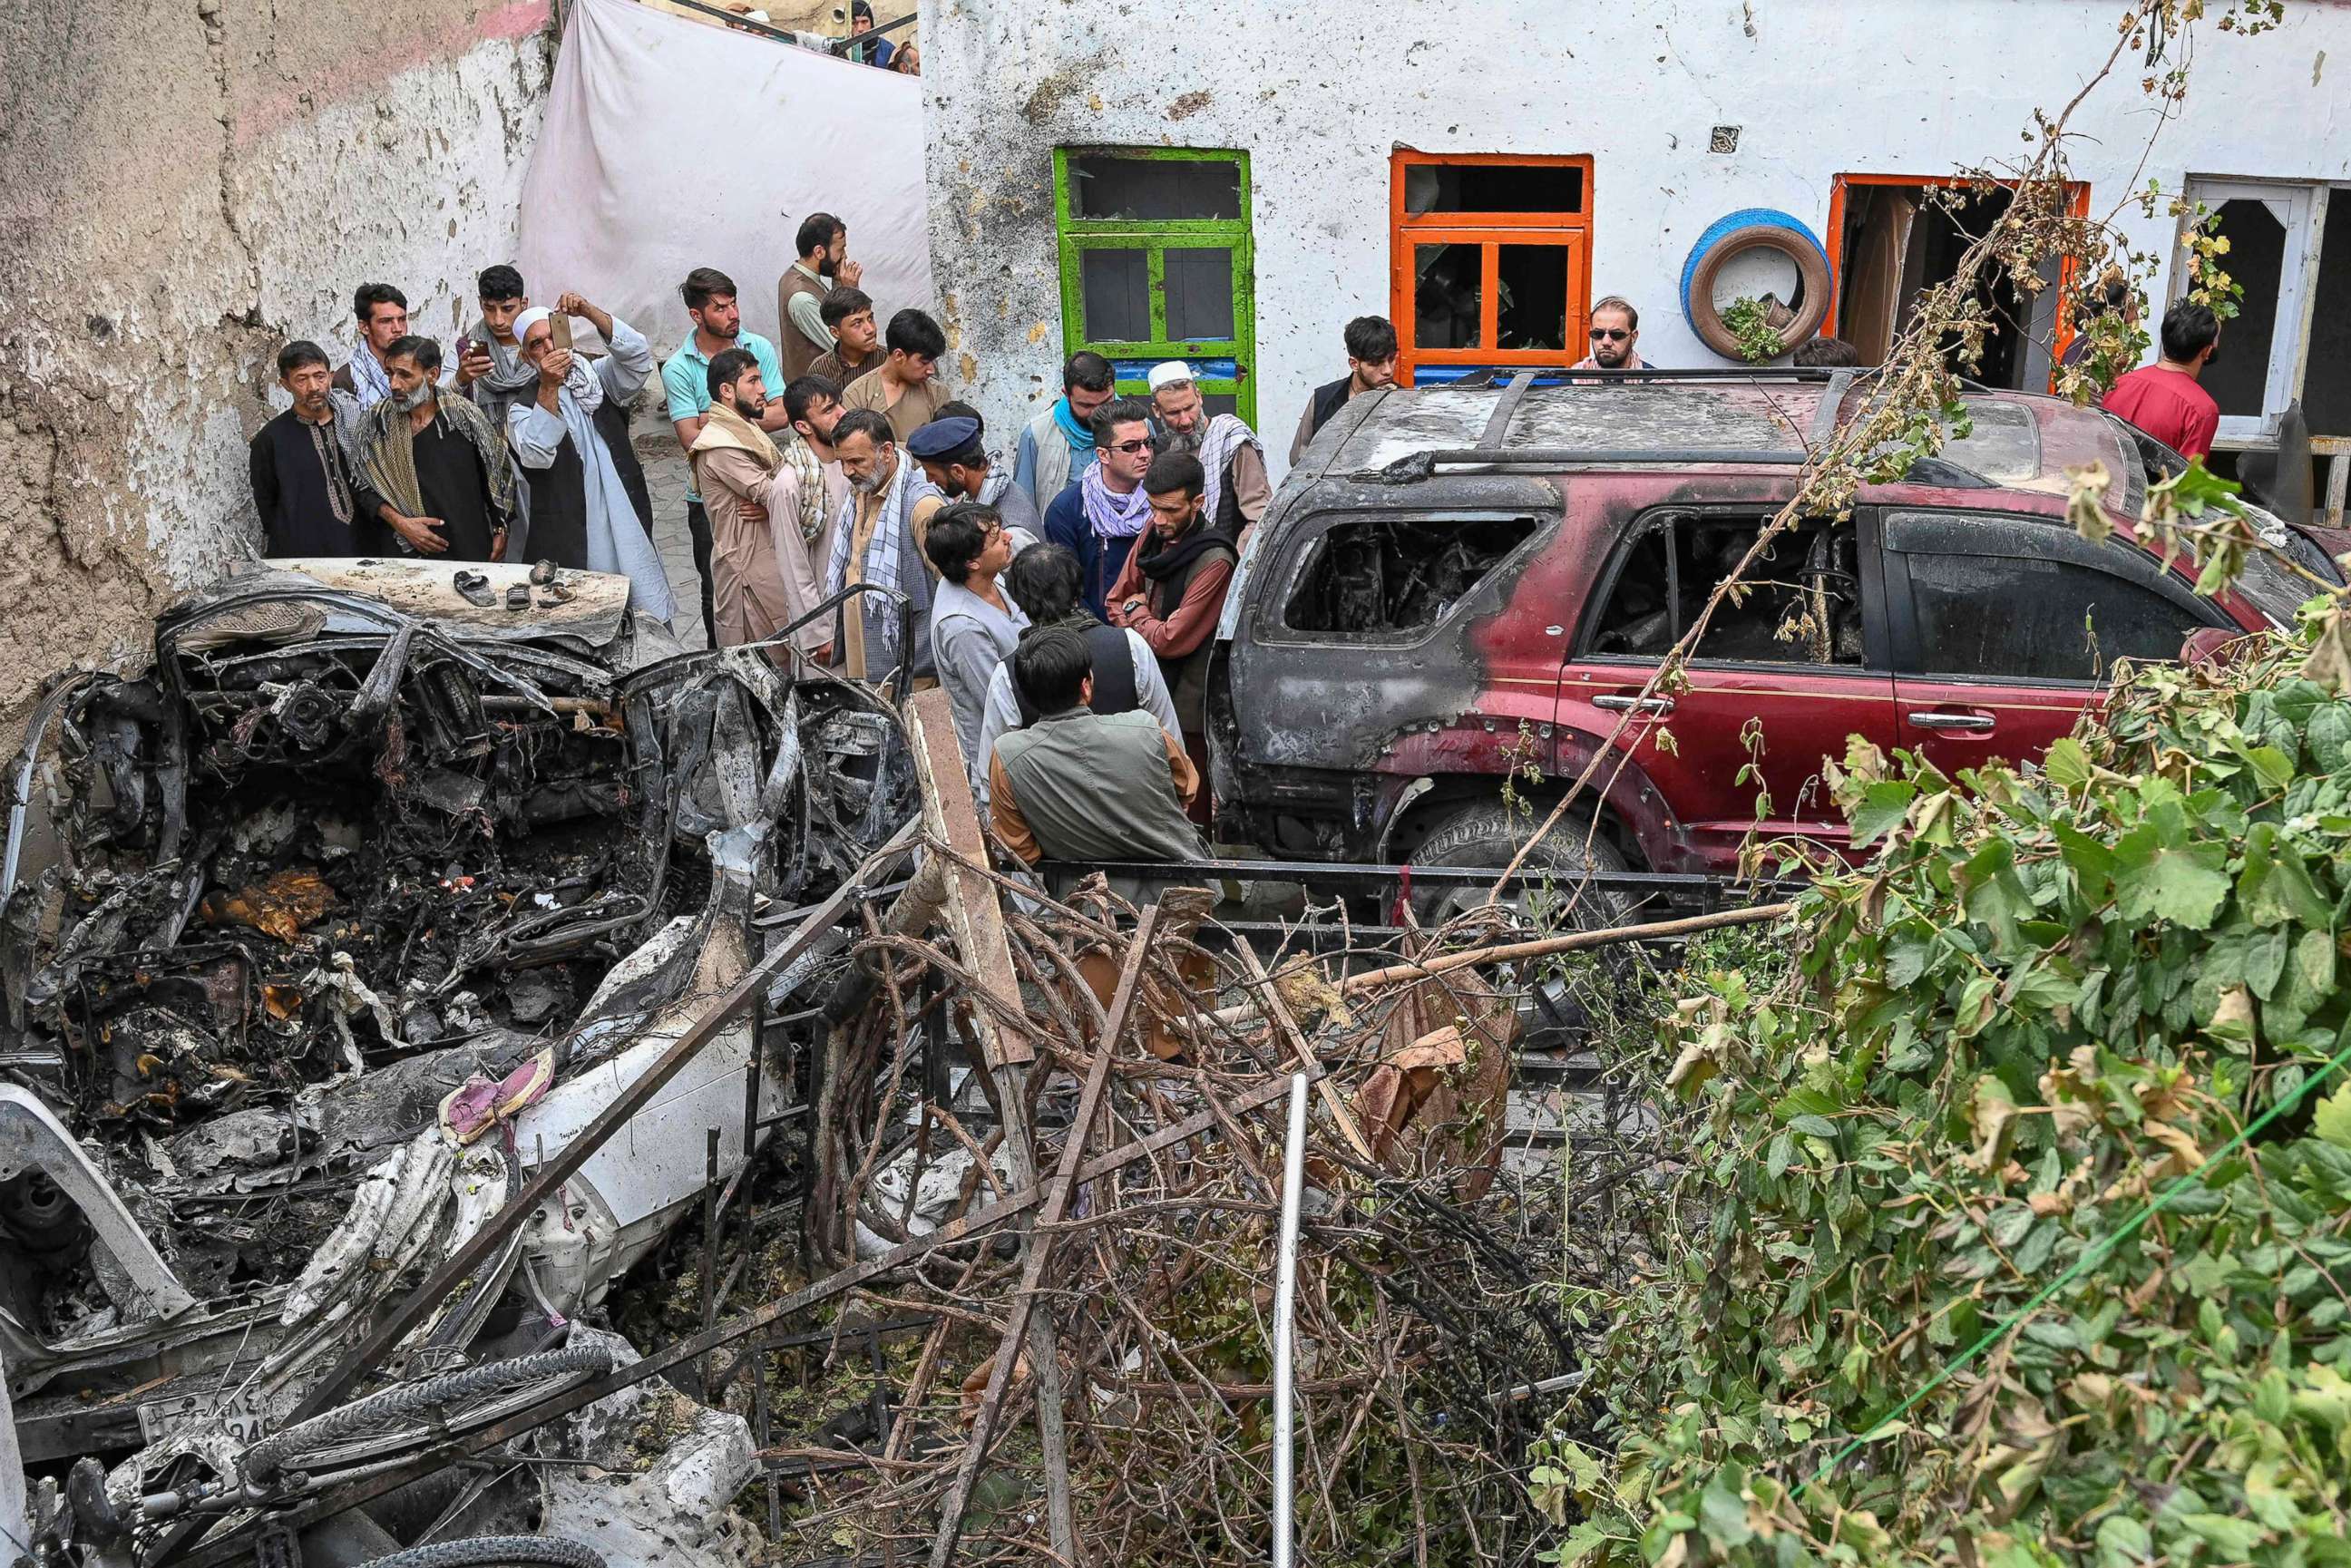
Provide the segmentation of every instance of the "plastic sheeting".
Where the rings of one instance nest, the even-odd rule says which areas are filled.
[[[690,20],[623,0],[577,0],[569,11],[541,133],[525,178],[517,261],[533,301],[549,305],[571,288],[637,328],[665,355],[690,329],[677,287],[695,267],[716,266],[737,282],[747,329],[778,339],[777,279],[793,259],[793,234],[807,213],[829,210],[842,218],[879,320],[909,305],[934,310],[926,229],[921,81],[747,33]]]

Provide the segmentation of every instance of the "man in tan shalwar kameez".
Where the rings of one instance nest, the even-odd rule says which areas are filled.
[[[723,646],[767,641],[812,609],[820,599],[810,550],[824,524],[824,484],[820,464],[795,434],[789,448],[779,448],[759,423],[769,398],[757,360],[746,350],[727,350],[713,357],[709,366],[710,407],[689,454],[696,488],[703,497],[712,527],[714,591],[719,642]],[[820,667],[831,656],[831,625],[823,619],[800,627],[791,638],[795,646]]]

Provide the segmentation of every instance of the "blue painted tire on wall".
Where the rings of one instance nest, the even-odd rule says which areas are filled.
[[[1782,353],[1815,335],[1827,316],[1833,298],[1833,273],[1823,246],[1808,227],[1792,214],[1773,209],[1752,208],[1729,214],[1708,227],[1692,248],[1683,269],[1680,290],[1682,309],[1694,333],[1714,352],[1743,363],[1745,358],[1736,334],[1724,325],[1714,301],[1714,284],[1722,268],[1734,257],[1754,249],[1771,250],[1785,256],[1799,269],[1802,304],[1781,333]]]

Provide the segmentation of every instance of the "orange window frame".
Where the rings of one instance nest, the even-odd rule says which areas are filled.
[[[1396,374],[1399,384],[1413,385],[1416,369],[1426,364],[1555,366],[1562,362],[1561,350],[1422,349],[1416,343],[1415,248],[1423,245],[1447,243],[1481,246],[1487,257],[1480,299],[1480,342],[1491,346],[1498,337],[1499,293],[1493,287],[1497,246],[1516,244],[1556,245],[1568,251],[1566,363],[1582,360],[1589,319],[1592,221],[1594,195],[1593,156],[1431,152],[1397,148],[1391,157],[1391,319],[1397,329],[1400,350]],[[1583,205],[1579,212],[1406,214],[1404,206],[1407,169],[1429,165],[1468,165],[1577,169],[1582,172]]]
[[[1897,186],[1941,187],[1971,183],[1951,175],[1923,175],[1841,173],[1834,176],[1823,241],[1831,269],[1832,296],[1820,335],[1835,336],[1840,332],[1841,299],[1844,282],[1843,230],[1849,187]],[[2061,359],[2074,336],[2071,311],[2061,307],[2051,350],[2053,367]],[[2084,219],[2089,215],[2091,189],[2087,182],[2067,182],[2067,208],[2069,216]],[[2061,301],[2072,298],[2076,281],[2076,264],[2070,256],[2061,262],[2059,282]],[[2013,189],[2017,182],[2003,179],[1994,183]]]

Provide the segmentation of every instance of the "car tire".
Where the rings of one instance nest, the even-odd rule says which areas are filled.
[[[1545,807],[1513,814],[1499,799],[1466,804],[1437,823],[1411,857],[1414,864],[1502,868],[1510,864],[1529,834],[1549,811]],[[1628,868],[1625,858],[1605,837],[1593,832],[1589,817],[1571,815],[1555,827],[1527,857],[1526,867],[1546,870],[1556,885],[1565,891],[1588,873],[1624,873]],[[1600,929],[1625,923],[1633,902],[1617,890],[1588,886],[1559,922],[1566,929]],[[1420,889],[1414,895],[1414,913],[1424,925],[1436,925],[1484,902],[1484,887]],[[1498,902],[1522,910],[1520,899],[1508,894]]]
[[[1717,221],[1700,237],[1685,264],[1681,291],[1684,314],[1694,334],[1712,351],[1736,362],[1746,362],[1737,336],[1723,322],[1713,298],[1717,276],[1732,258],[1753,248],[1778,252],[1795,265],[1801,279],[1803,307],[1781,332],[1782,354],[1813,337],[1825,320],[1834,294],[1832,271],[1824,249],[1806,226],[1788,214],[1770,209],[1745,209]]]

